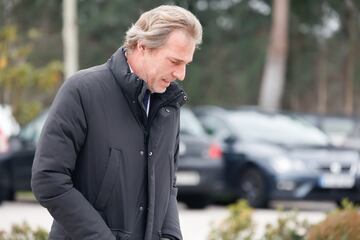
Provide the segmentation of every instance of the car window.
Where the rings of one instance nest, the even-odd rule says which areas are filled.
[[[201,122],[205,128],[210,134],[220,138],[224,138],[229,136],[231,132],[230,131],[226,126],[226,125],[223,120],[215,116],[209,115],[204,115],[199,118],[201,118]]]
[[[22,129],[21,130],[19,134],[20,138],[26,141],[35,143],[39,140],[42,128],[45,122],[47,115],[47,111],[41,114],[35,119],[28,124]]]
[[[349,135],[354,128],[355,122],[351,119],[331,117],[324,117],[322,120],[322,125],[321,123],[322,128],[326,133],[331,135],[332,134],[340,135],[344,136]]]
[[[311,124],[283,114],[268,114],[252,111],[231,111],[228,115],[230,122],[234,129],[242,138],[250,140],[259,140],[272,142],[287,145],[291,144],[298,145],[328,145],[328,136],[320,130]]]
[[[351,137],[355,138],[359,138],[360,140],[360,122],[358,122],[354,128],[350,133],[348,136]]]
[[[182,134],[187,134],[197,136],[202,136],[206,135],[205,131],[201,125],[199,121],[193,113],[189,109],[185,108],[183,108],[182,110],[181,108],[180,121],[180,130]]]

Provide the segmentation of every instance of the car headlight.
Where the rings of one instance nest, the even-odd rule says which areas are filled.
[[[303,171],[306,169],[306,165],[305,164],[302,160],[296,159],[292,159],[285,156],[281,156],[273,159],[272,158],[271,164],[272,162],[272,167],[276,172],[280,173],[284,173],[292,171]]]

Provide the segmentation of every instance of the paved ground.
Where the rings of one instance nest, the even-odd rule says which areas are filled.
[[[180,215],[180,220],[183,233],[185,240],[205,240],[211,227],[211,223],[217,223],[227,216],[227,211],[225,207],[219,206],[211,206],[203,210],[189,210],[183,205],[179,203]],[[16,202],[5,202],[0,207],[0,229],[8,231],[13,223],[20,223],[24,221],[28,222],[33,227],[41,226],[46,229],[50,229],[51,221],[52,219],[46,210],[36,203],[31,201],[20,201]],[[334,209],[334,205],[330,203],[317,203],[313,202],[307,203],[275,203],[272,209],[256,210],[253,215],[253,219],[256,225],[256,230],[257,236],[261,236],[267,223],[274,223],[280,214],[273,209],[281,205],[285,207],[285,209],[294,208],[299,208],[299,217],[313,223],[321,221],[324,217],[326,212]]]

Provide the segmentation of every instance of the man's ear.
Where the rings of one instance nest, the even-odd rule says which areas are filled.
[[[143,54],[145,51],[146,47],[140,42],[138,42],[136,47],[139,52]]]

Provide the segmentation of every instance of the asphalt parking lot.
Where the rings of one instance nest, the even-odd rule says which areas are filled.
[[[315,223],[321,221],[325,216],[326,212],[333,210],[335,206],[334,204],[325,202],[274,202],[271,209],[258,209],[254,211],[253,218],[256,225],[256,236],[261,236],[267,223],[275,223],[280,214],[275,208],[282,207],[286,210],[297,208],[299,212],[299,218],[306,219],[311,223]],[[190,210],[180,203],[179,205],[180,215],[180,219],[184,240],[206,240],[212,224],[218,223],[227,216],[228,210],[223,206],[218,206],[212,205],[203,210]],[[0,207],[0,229],[3,230],[8,231],[13,223],[21,223],[25,221],[30,224],[33,228],[40,227],[50,230],[52,218],[47,211],[34,201],[18,201],[16,202],[4,202]]]

